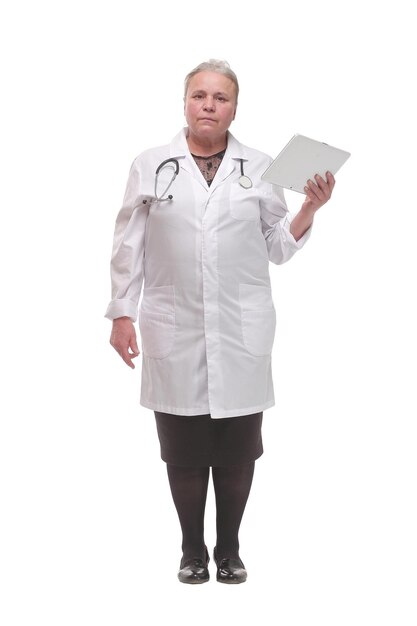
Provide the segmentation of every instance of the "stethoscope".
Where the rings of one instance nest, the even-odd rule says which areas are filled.
[[[240,159],[239,158],[240,162],[241,175],[238,180],[239,183],[243,188],[248,189],[252,187],[252,182],[250,178],[244,174],[243,163],[244,159]]]
[[[177,158],[168,158],[160,163],[156,170],[154,188],[154,198],[150,200],[143,200],[144,205],[149,201],[150,203],[155,202],[161,202],[173,200],[173,196],[171,193],[165,197],[176,178],[179,172],[179,163]],[[158,182],[158,177],[161,171],[166,166],[170,167],[173,171],[171,179],[167,186],[161,195],[159,196],[157,192]],[[240,166],[241,174],[238,180],[239,183],[243,188],[248,189],[252,187],[252,181],[248,176],[244,174],[244,170],[243,165],[244,159],[240,159]]]

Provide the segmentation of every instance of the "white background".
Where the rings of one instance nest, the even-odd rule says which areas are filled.
[[[0,14],[2,73],[1,155],[2,395],[0,455],[1,485],[1,622],[6,626],[35,624],[89,626],[236,622],[306,626],[416,624],[416,516],[415,291],[416,162],[415,37],[410,2],[239,2],[44,1],[11,3]],[[201,586],[181,585],[176,577],[181,554],[180,528],[159,449],[153,412],[139,405],[140,359],[132,372],[108,344],[111,323],[103,317],[110,297],[109,264],[114,224],[132,160],[141,150],[170,141],[184,123],[182,103],[184,75],[208,57],[226,58],[240,79],[241,93],[238,115],[230,130],[242,142],[275,156],[296,131],[353,153],[337,177],[333,197],[316,216],[312,239],[286,266],[270,266],[278,323],[273,358],[277,405],[264,413],[264,455],[257,461],[254,480],[240,532],[240,553],[249,573],[245,585],[231,586],[216,583],[214,561],[210,562],[211,582]],[[214,494],[210,480],[206,514],[206,540],[210,553],[215,543]],[[304,196],[286,192],[289,209],[297,212]]]

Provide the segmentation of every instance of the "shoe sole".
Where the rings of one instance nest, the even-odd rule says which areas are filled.
[[[189,584],[202,584],[209,581],[210,578],[209,575],[205,578],[194,578],[184,579],[179,575],[177,575],[178,580],[182,583]]]
[[[225,584],[241,584],[247,581],[247,578],[246,578],[242,580],[226,580],[218,578],[217,577],[217,582],[219,582]]]

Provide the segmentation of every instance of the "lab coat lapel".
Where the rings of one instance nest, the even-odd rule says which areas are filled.
[[[210,188],[210,192],[213,193],[217,187],[224,183],[225,180],[234,172],[240,172],[240,159],[243,159],[244,162],[247,161],[247,156],[242,144],[236,140],[234,136],[228,131],[228,135],[227,148],[226,152]]]
[[[170,145],[170,158],[177,158],[181,169],[187,172],[211,195],[219,185],[220,185],[235,171],[240,173],[240,159],[247,162],[248,158],[244,146],[228,131],[228,139],[226,152],[213,181],[210,187],[209,187],[190,153],[186,139],[186,135],[187,127],[185,127],[175,136]]]
[[[178,159],[180,168],[181,169],[189,173],[197,182],[201,184],[204,189],[208,192],[208,186],[204,178],[190,153],[186,139],[186,133],[187,127],[185,127],[175,136],[170,145],[170,157]]]

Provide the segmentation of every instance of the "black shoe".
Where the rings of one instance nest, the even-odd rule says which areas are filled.
[[[205,562],[200,558],[191,558],[184,561],[181,558],[180,569],[178,573],[178,578],[182,583],[197,584],[203,583],[209,581],[209,572],[207,566],[210,559],[206,546],[206,555]]]
[[[219,562],[217,559],[216,548],[215,546],[213,554],[217,567],[217,581],[219,582],[231,584],[237,584],[245,582],[247,578],[247,572],[243,563],[240,558],[224,558]]]

